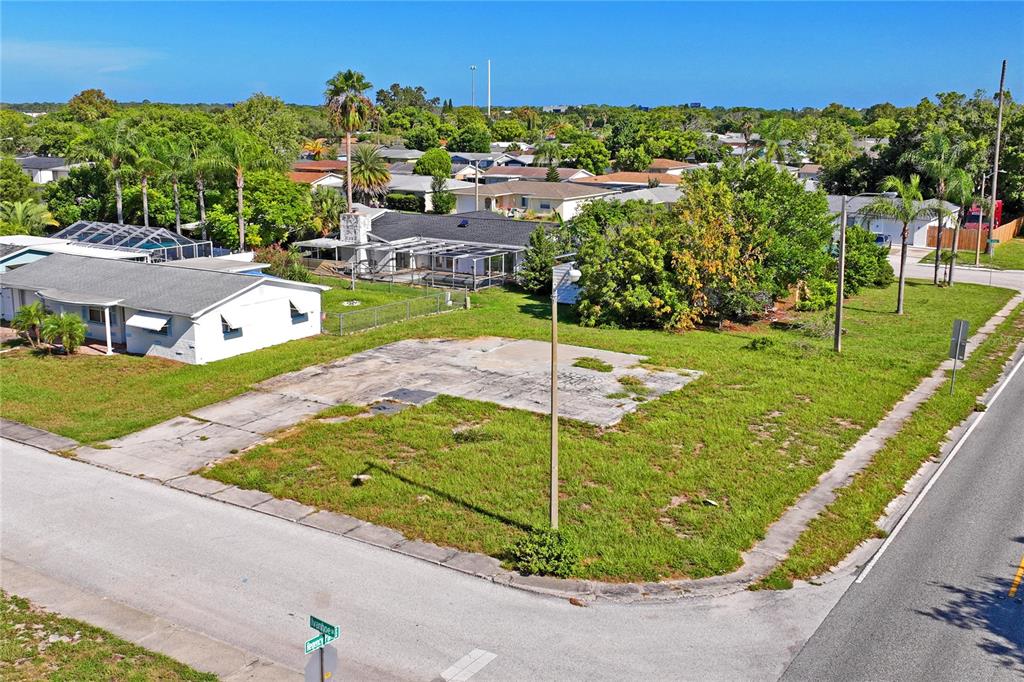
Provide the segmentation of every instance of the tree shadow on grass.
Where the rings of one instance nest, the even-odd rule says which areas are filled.
[[[1024,600],[1019,596],[1013,599],[1009,598],[1010,580],[989,577],[984,580],[989,586],[983,589],[975,589],[956,585],[944,584],[938,585],[951,596],[947,604],[927,610],[919,610],[918,613],[964,630],[981,630],[984,636],[978,646],[992,657],[997,666],[1013,674],[1024,677]]]
[[[473,512],[526,532],[531,532],[536,529],[532,526],[479,506],[473,503],[457,497],[433,486],[419,482],[373,462],[366,462],[366,467],[362,473],[367,473],[374,471],[382,475],[390,476],[406,484],[427,492],[439,498]]]

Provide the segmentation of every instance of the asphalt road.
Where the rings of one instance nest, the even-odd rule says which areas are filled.
[[[985,259],[983,254],[981,268],[957,266],[954,277],[954,282],[972,283],[1007,288],[1024,291],[1024,271],[1018,270],[991,270],[984,267]],[[931,281],[934,274],[934,264],[922,264],[918,262],[923,256],[933,253],[933,249],[925,249],[921,247],[912,247],[908,250],[907,269],[907,278]],[[900,259],[899,246],[897,245],[890,250],[889,261],[898,276]],[[940,276],[945,272],[944,265],[940,270]]]
[[[339,644],[342,679],[436,680],[442,672],[477,648],[497,656],[472,677],[476,680],[775,680],[801,644],[811,635],[853,577],[848,575],[826,585],[781,592],[745,592],[713,599],[695,599],[669,604],[596,604],[586,608],[497,585],[345,538],[1,440],[0,555],[34,571],[213,637],[299,671],[305,663],[302,643],[313,635],[306,622],[311,613],[343,628]]]
[[[1024,369],[1018,372],[861,583],[853,584],[784,674],[785,680],[930,680],[1024,680],[1024,585],[1019,586],[1014,599],[1008,596],[1024,560]]]

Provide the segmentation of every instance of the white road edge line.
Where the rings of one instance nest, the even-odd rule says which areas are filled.
[[[440,674],[441,678],[449,682],[466,682],[476,673],[496,658],[496,654],[480,649],[475,649]]]
[[[989,412],[985,410],[968,428],[941,464],[874,555],[855,580],[856,585],[862,583],[875,565],[899,533],[923,499],[959,451],[973,431]],[[1024,363],[1023,357],[1014,367],[987,404],[988,409],[995,404],[1001,393]]]

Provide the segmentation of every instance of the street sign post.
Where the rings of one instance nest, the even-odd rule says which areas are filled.
[[[966,352],[966,348],[968,337],[969,325],[966,320],[958,319],[953,322],[949,354],[949,357],[953,359],[953,365],[951,382],[950,387],[950,395],[952,395],[954,389],[957,366],[957,362],[965,360]]]
[[[309,626],[320,633],[305,643],[305,653],[309,654],[315,651],[319,651],[317,664],[311,659],[306,668],[306,679],[324,682],[332,677],[337,660],[337,653],[335,649],[326,645],[340,637],[340,628],[337,626],[310,615]],[[328,655],[325,656],[325,650],[329,650]],[[314,678],[309,676],[315,674]]]

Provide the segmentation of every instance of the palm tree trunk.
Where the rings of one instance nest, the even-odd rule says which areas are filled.
[[[177,179],[172,183],[175,209],[175,223],[176,231],[179,235],[182,234],[181,229],[181,212],[180,208],[179,185]]]
[[[346,130],[346,180],[347,202],[347,211],[350,213],[354,212],[352,206],[352,168],[351,145],[351,133]]]
[[[123,196],[121,180],[119,176],[115,175],[115,188],[116,204],[117,222],[122,225],[124,224],[123,215]]]
[[[245,223],[243,213],[243,199],[244,177],[241,172],[236,172],[237,210],[237,217],[239,233],[239,251],[243,253],[245,242]]]
[[[905,268],[907,257],[908,224],[904,224],[901,239],[901,255],[899,276],[898,287],[897,314],[902,315],[904,311]]]
[[[954,281],[954,274],[958,250],[958,240],[965,213],[965,209],[961,208],[960,214],[954,224],[953,238],[951,252],[951,261],[948,272],[947,282],[949,286],[952,286]]]
[[[938,223],[936,237],[936,243],[935,260],[933,278],[933,284],[938,286],[939,280],[939,272],[941,260],[943,228],[943,217],[941,212],[938,217]]]
[[[143,209],[144,226],[149,228],[148,196],[148,181],[147,176],[143,175],[141,179],[141,185]]]
[[[196,181],[197,192],[200,220],[202,224],[202,235],[203,241],[207,239],[206,213],[205,200],[205,189],[203,179],[199,176]]]

